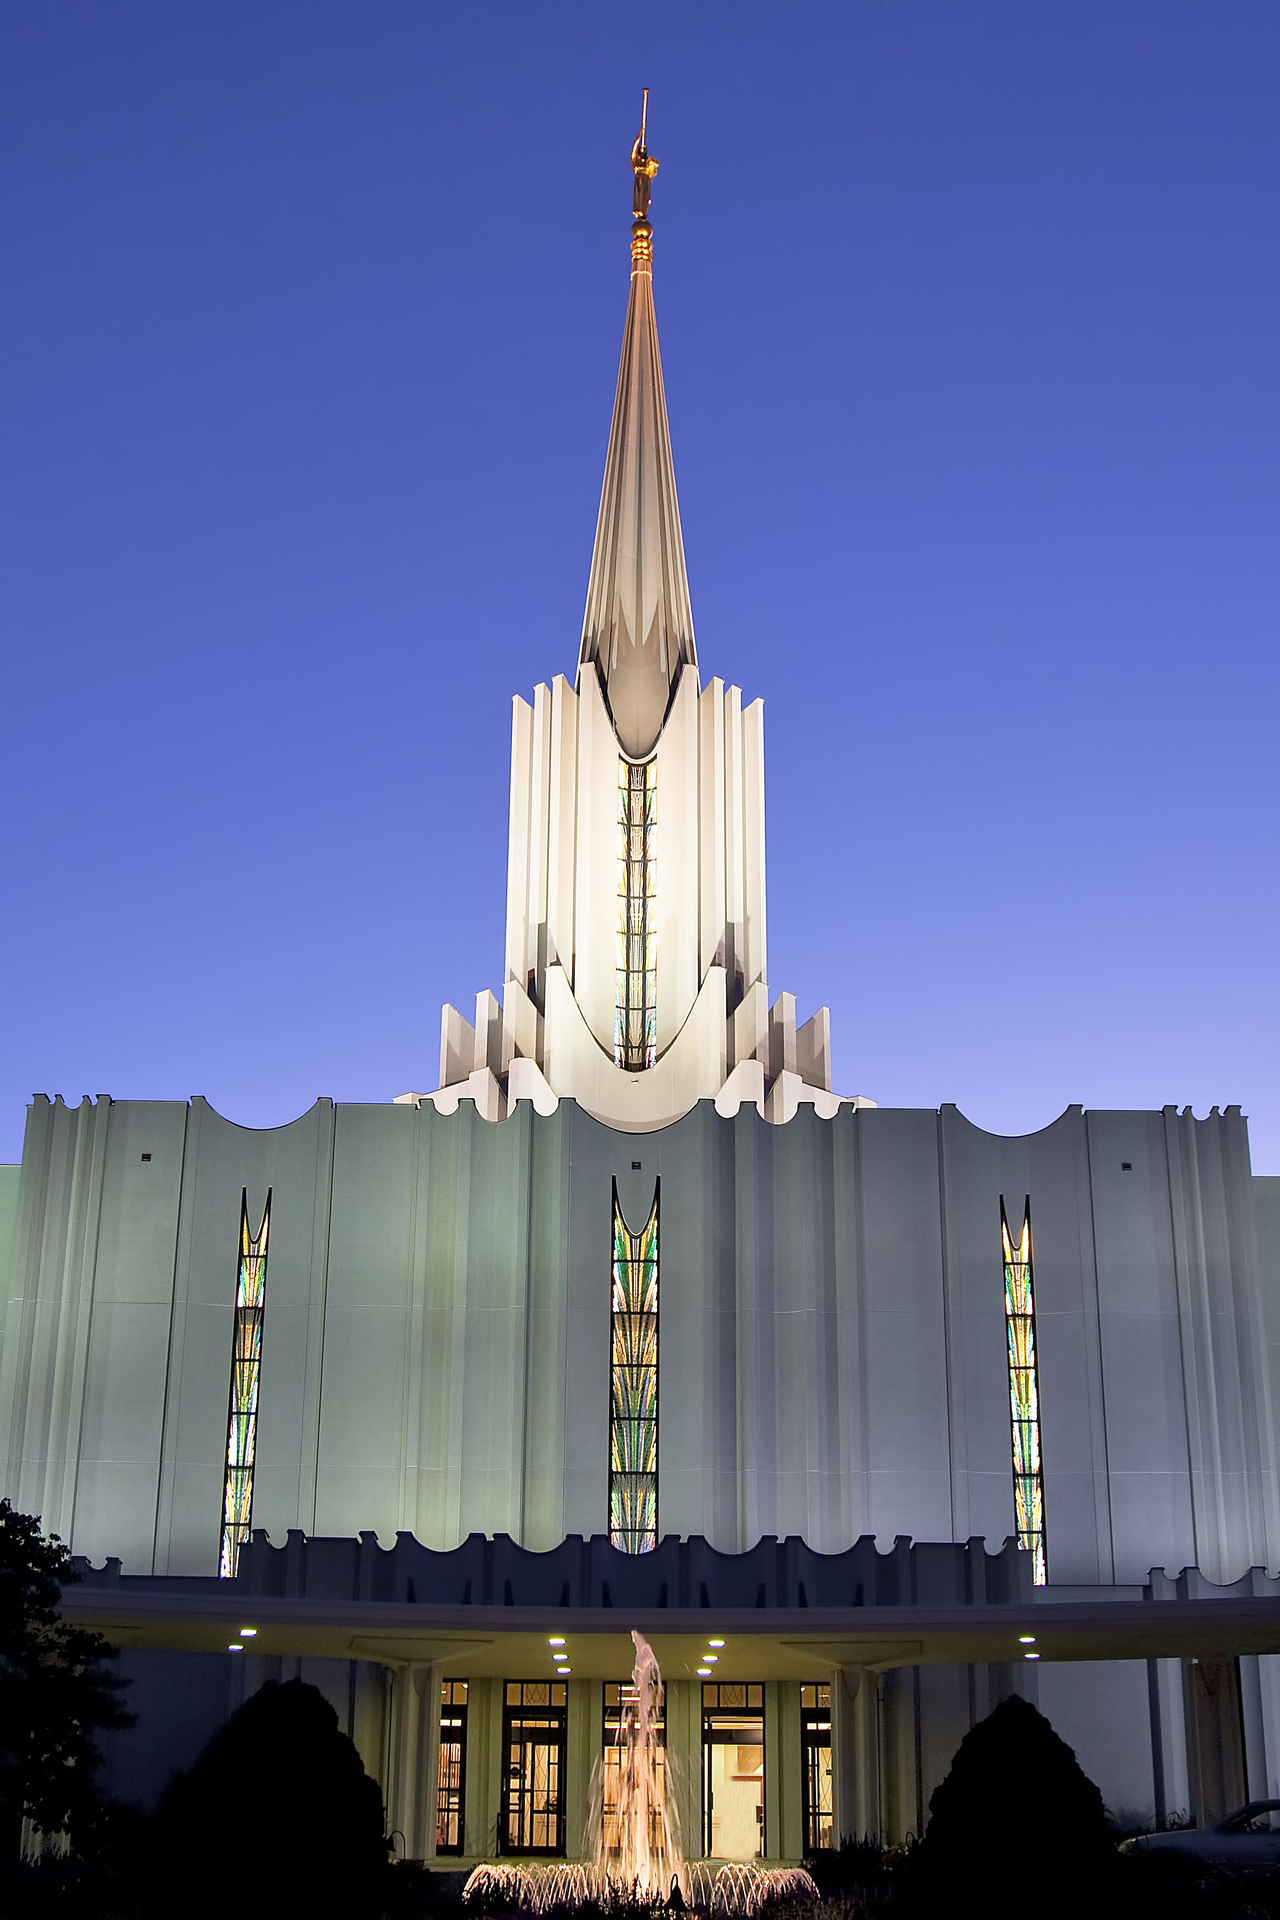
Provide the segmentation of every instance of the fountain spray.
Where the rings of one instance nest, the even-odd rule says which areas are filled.
[[[659,1732],[662,1716],[662,1678],[656,1655],[642,1635],[633,1629],[635,1660],[630,1688],[624,1691],[618,1737],[621,1753],[618,1771],[617,1850],[609,1848],[603,1830],[598,1843],[597,1865],[617,1884],[652,1896],[665,1894],[682,1869],[678,1821]]]

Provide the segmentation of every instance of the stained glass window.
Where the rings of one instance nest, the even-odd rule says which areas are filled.
[[[657,1188],[648,1220],[639,1234],[630,1232],[621,1210],[615,1184],[613,1196],[610,1534],[612,1545],[630,1554],[652,1550],[657,1543],[658,1270],[659,1198]]]
[[[243,1193],[231,1373],[221,1547],[219,1573],[221,1577],[235,1577],[241,1547],[247,1542],[250,1533],[267,1261],[268,1232],[271,1195],[269,1188],[257,1235],[250,1232],[246,1189]]]
[[[1047,1566],[1034,1301],[1030,1206],[1029,1195],[1026,1199],[1020,1239],[1015,1246],[1001,1197],[1001,1226],[1004,1272],[1016,1526],[1019,1545],[1032,1554],[1035,1585],[1047,1584]]]
[[[656,764],[652,761],[638,766],[620,758],[618,781],[618,853],[617,984],[615,1026],[615,1063],[633,1072],[652,1066],[656,1057]]]

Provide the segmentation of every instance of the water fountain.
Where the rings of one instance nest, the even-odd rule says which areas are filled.
[[[680,1879],[682,1863],[678,1824],[660,1732],[663,1708],[661,1669],[652,1648],[640,1633],[632,1629],[635,1658],[630,1687],[623,1692],[617,1745],[621,1752],[617,1769],[616,1850],[601,1821],[597,1843],[597,1866],[610,1880],[649,1898],[663,1894]]]
[[[684,1863],[668,1761],[660,1735],[663,1719],[662,1677],[656,1656],[642,1634],[632,1630],[635,1658],[630,1687],[623,1689],[616,1752],[616,1805],[604,1820],[603,1767],[597,1763],[591,1820],[596,1839],[594,1864],[482,1865],[470,1875],[462,1897],[469,1913],[481,1915],[521,1909],[540,1914],[627,1894],[642,1908],[690,1906],[720,1919],[761,1914],[774,1903],[803,1904],[819,1899],[816,1883],[801,1869],[766,1869],[756,1863]]]

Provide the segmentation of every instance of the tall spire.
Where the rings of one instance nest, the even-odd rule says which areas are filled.
[[[652,288],[652,229],[647,218],[651,185],[659,164],[646,151],[647,88],[640,131],[630,155],[634,178],[631,286],[585,613],[578,683],[594,662],[619,742],[626,757],[642,760],[656,745],[683,666],[697,662],[659,351]]]

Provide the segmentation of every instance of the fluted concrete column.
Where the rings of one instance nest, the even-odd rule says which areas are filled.
[[[1280,1795],[1280,1655],[1263,1655],[1256,1658],[1256,1663],[1265,1755],[1265,1784],[1260,1788],[1256,1797],[1274,1798]],[[1250,1796],[1254,1795],[1255,1766],[1250,1758]]]
[[[438,1769],[440,1677],[437,1665],[411,1661],[396,1669],[393,1678],[391,1772],[387,1795],[389,1830],[402,1836],[405,1858],[421,1860],[435,1853],[435,1798]]]
[[[877,1676],[867,1668],[845,1667],[834,1678],[832,1687],[834,1802],[836,1839],[878,1837],[881,1831],[880,1746]]]

